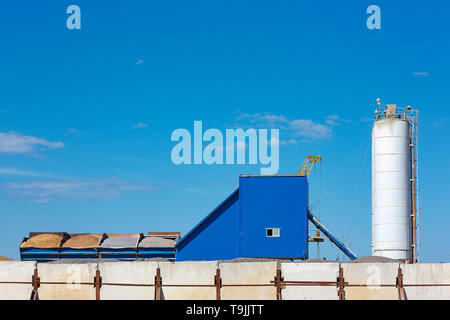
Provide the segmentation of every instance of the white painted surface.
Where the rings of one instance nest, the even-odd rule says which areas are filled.
[[[222,284],[270,284],[270,281],[274,281],[276,274],[277,266],[277,262],[242,262],[240,263],[221,263],[219,267],[221,271]],[[240,286],[238,287],[222,287],[221,294],[221,299],[224,300],[276,300],[276,286]]]
[[[411,199],[410,180],[411,176],[409,123],[404,120],[393,118],[384,118],[375,121],[372,134],[372,255],[381,256],[397,259],[411,259],[412,250],[411,227]]]
[[[382,287],[378,285],[385,285],[383,284],[395,285],[399,264],[395,263],[342,263],[341,266],[343,269],[344,280],[350,284],[367,285],[375,285],[375,287],[345,287],[345,300],[399,300],[398,290],[395,286],[391,287]]]
[[[415,264],[401,265],[404,276],[404,284],[450,284],[450,263],[435,263],[433,264]],[[406,286],[405,289],[406,295],[406,299],[411,300],[450,300],[450,286],[442,287],[437,286],[431,287],[410,287]]]
[[[336,282],[339,272],[339,263],[281,263],[281,274],[285,281],[311,281],[332,282]],[[338,300],[337,290],[336,286],[294,286],[287,285],[285,289],[282,290],[282,300]]]
[[[35,267],[35,262],[7,261],[2,261],[0,264],[0,281],[6,281],[31,282]],[[0,300],[29,300],[31,296],[32,288],[32,284],[0,284]]]
[[[42,282],[50,281],[65,282],[65,284],[42,284],[38,290],[39,299],[64,299],[68,300],[83,299],[95,299],[95,290],[93,283],[97,264],[57,264],[39,263],[37,267]],[[450,263],[428,264],[401,265],[403,271],[406,296],[409,300],[419,299],[424,300],[437,299],[450,300],[450,287],[436,286],[421,287],[407,286],[413,284],[450,284]],[[141,284],[154,284],[158,262],[99,262],[103,282]],[[216,262],[198,262],[160,263],[161,273],[163,284],[204,284],[213,285],[216,266]],[[244,262],[242,263],[220,263],[223,284],[268,284],[273,281],[276,274],[276,262]],[[30,282],[30,284],[0,284],[0,299],[30,299],[32,290],[31,281],[35,266],[34,262],[0,261],[0,281],[9,281]],[[398,269],[398,263],[342,263],[345,281],[351,284],[390,284],[395,285]],[[287,281],[327,281],[334,282],[338,276],[338,263],[281,263],[282,278]],[[262,287],[247,287],[222,287],[221,296],[224,300],[234,299],[238,300],[255,299],[265,300],[276,299],[276,286]],[[288,286],[281,291],[283,300],[312,299],[338,299],[336,287],[292,287]],[[128,287],[103,285],[100,294],[101,299],[150,299],[154,299],[155,287]],[[352,287],[346,286],[345,291],[347,300],[398,299],[398,290],[395,286],[370,288],[364,287]],[[188,288],[163,287],[163,299],[215,299],[215,287]],[[79,282],[88,282],[93,284],[85,285],[75,284]]]
[[[154,284],[155,282],[156,271],[158,264],[157,262],[145,261],[123,261],[119,262],[102,262],[98,264],[98,267],[102,278],[102,282],[107,283],[132,284]],[[124,286],[112,285],[102,285],[100,295],[100,300],[113,300],[117,299],[122,300],[129,300],[133,299],[140,300],[154,300],[155,294],[155,287]]]
[[[217,265],[217,261],[205,261],[203,262],[178,262],[174,263],[168,262],[163,262],[159,264],[161,273],[163,287],[162,288],[162,299],[169,300],[212,300],[216,299],[216,287],[165,287],[165,285],[214,285],[214,278],[216,273]]]
[[[41,284],[38,290],[38,295],[40,300],[96,300],[94,284],[93,286],[96,268],[96,263],[76,264],[60,264],[38,263],[38,273],[41,282],[64,282],[64,284]],[[78,284],[81,282],[89,282],[93,284],[87,285]]]

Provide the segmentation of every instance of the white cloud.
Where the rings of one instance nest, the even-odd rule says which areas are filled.
[[[37,151],[36,148],[42,149],[46,148],[53,149],[60,148],[64,148],[64,144],[61,142],[51,142],[37,137],[21,135],[21,134],[13,132],[0,132],[0,153],[13,154],[22,154],[33,153]]]
[[[191,187],[189,188],[184,188],[183,191],[184,191],[196,194],[204,194],[208,193],[207,191],[200,189]]]
[[[294,120],[289,124],[294,132],[294,135],[308,138],[317,139],[322,139],[327,138],[332,136],[332,130],[328,126],[317,123],[311,120],[300,119],[298,120]]]
[[[144,61],[143,59],[138,59],[136,63],[136,67],[137,66],[141,65]]]
[[[272,128],[279,129],[291,137],[286,140],[280,138],[279,145],[295,144],[298,142],[293,138],[303,137],[311,139],[324,139],[332,136],[331,124],[335,125],[339,121],[349,121],[340,118],[336,115],[328,116],[324,124],[308,119],[299,119],[291,120],[282,115],[277,115],[269,113],[260,113],[250,114],[242,113],[235,119],[240,122],[245,121],[248,123],[243,127]]]
[[[270,141],[269,140],[269,145],[273,146],[277,146],[277,145],[281,146],[292,145],[296,145],[298,144],[297,140],[293,139],[284,140],[280,140],[273,137],[272,137]]]
[[[425,77],[429,76],[429,73],[427,72],[413,72],[413,75],[416,76],[420,76]]]
[[[47,198],[41,198],[43,199],[39,199],[33,200],[33,202],[38,203],[47,203],[51,202],[51,199]]]
[[[340,125],[344,122],[351,122],[350,120],[346,119],[344,119],[335,114],[333,114],[326,117],[325,123],[330,126],[336,126]]]
[[[448,123],[449,118],[443,117],[444,118],[437,119],[432,122],[432,127],[436,128],[439,127],[443,127],[447,125]]]
[[[79,129],[73,128],[68,128],[67,131],[68,133],[77,134],[86,134],[86,132],[78,130]]]
[[[0,175],[13,176],[19,176],[38,177],[54,177],[54,175],[38,172],[23,170],[15,168],[9,167],[0,167]]]
[[[227,145],[223,146],[224,145],[217,146],[217,150],[220,151],[231,151],[236,150],[236,151],[240,150],[244,150],[248,147],[246,142],[241,141],[237,141],[237,142],[233,144],[230,146]]]
[[[92,179],[74,179],[38,181],[18,182],[9,182],[2,185],[1,188],[4,189],[7,195],[14,196],[37,202],[49,202],[56,199],[115,199],[127,192],[136,191],[149,191],[157,189],[155,186],[140,184],[130,181],[113,177],[114,178]]]
[[[273,128],[277,128],[279,129],[286,126],[290,122],[285,116],[281,115],[276,115],[269,113],[258,113],[252,114],[242,113],[237,116],[236,120],[241,122],[242,121],[246,121],[251,125],[246,127],[256,127]]]
[[[137,129],[146,128],[148,125],[145,123],[141,122],[139,123],[134,126],[133,125],[133,129]]]

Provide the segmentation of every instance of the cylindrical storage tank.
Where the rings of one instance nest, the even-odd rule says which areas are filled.
[[[411,181],[410,134],[410,126],[408,121],[397,117],[396,110],[394,115],[375,120],[372,132],[372,255],[404,260],[412,258],[411,211]]]

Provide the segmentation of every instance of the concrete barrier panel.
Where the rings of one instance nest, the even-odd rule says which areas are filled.
[[[380,285],[387,284],[394,285],[394,287],[382,287],[378,286],[374,287],[345,287],[345,300],[398,300],[399,298],[398,289],[395,287],[399,264],[397,263],[342,263],[345,282],[350,284],[369,285]]]
[[[38,263],[38,274],[40,278],[41,284],[38,290],[38,295],[40,300],[95,300],[96,296],[95,293],[94,280],[97,264],[93,263],[75,264],[60,264]],[[64,284],[45,284],[41,282],[64,282]],[[78,284],[81,282],[86,282],[93,283],[89,285]]]
[[[404,284],[450,284],[450,263],[434,263],[432,264],[415,264],[413,265],[409,264],[401,265],[404,276]],[[406,300],[427,300],[431,299],[436,300],[450,300],[450,286],[441,286],[443,287],[435,286],[431,286],[413,287],[405,286]]]
[[[275,279],[277,267],[277,262],[240,262],[238,263],[220,263],[219,267],[221,271],[222,285],[232,284],[270,284],[270,281],[274,281]],[[276,286],[239,286],[237,287],[222,287],[221,294],[221,299],[226,300],[276,300]]]
[[[98,264],[103,283],[134,284],[154,284],[155,282],[156,270],[158,265],[157,262],[145,261],[122,261],[120,262],[102,262]],[[117,299],[122,300],[127,300],[131,299],[140,300],[154,300],[155,287],[153,286],[146,287],[130,286],[108,285],[104,285],[101,287],[100,298],[102,300],[113,300]]]
[[[214,277],[216,273],[217,266],[217,262],[213,261],[206,261],[202,262],[178,262],[174,263],[166,262],[159,263],[161,274],[163,287],[162,288],[162,295],[161,299],[170,300],[212,300],[216,299],[216,287],[165,287],[165,285],[214,285]]]
[[[7,281],[30,282],[30,284],[0,284],[0,300],[29,300],[31,296],[32,288],[31,282],[35,267],[36,263],[34,262],[2,261],[0,264],[0,281]]]
[[[281,263],[281,274],[285,281],[309,281],[332,282],[336,282],[339,272],[339,263]],[[282,289],[282,300],[338,300],[337,290],[337,286],[302,286],[286,285],[286,289]]]

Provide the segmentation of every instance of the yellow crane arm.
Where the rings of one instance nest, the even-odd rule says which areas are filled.
[[[314,164],[323,160],[321,156],[307,155],[304,161],[303,162],[302,166],[300,169],[298,174],[301,175],[306,176],[308,177],[312,169]]]

